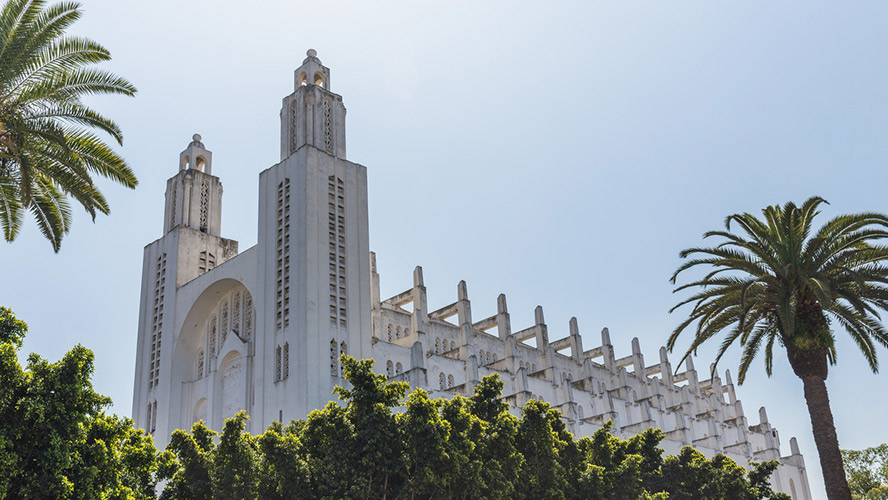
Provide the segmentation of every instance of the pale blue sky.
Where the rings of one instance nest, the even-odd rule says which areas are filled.
[[[116,413],[130,414],[142,247],[161,235],[164,182],[177,171],[178,154],[197,131],[214,155],[214,171],[224,183],[223,235],[239,240],[242,250],[256,243],[257,173],[279,160],[279,100],[292,91],[293,72],[311,46],[332,72],[332,90],[342,95],[347,109],[348,158],[369,167],[371,248],[377,252],[384,296],[410,287],[412,267],[423,265],[431,309],[455,300],[457,280],[465,279],[477,318],[493,313],[497,294],[506,292],[514,329],[531,325],[533,306],[543,305],[553,340],[566,335],[569,317],[577,315],[587,348],[598,344],[600,328],[609,327],[619,356],[627,354],[636,335],[650,361],[681,317],[667,312],[676,299],[667,278],[679,264],[678,250],[699,244],[702,232],[720,227],[726,214],[821,195],[831,202],[824,215],[867,210],[888,212],[885,196],[888,125],[887,3],[878,2],[744,1],[556,2],[256,1],[252,2],[84,0],[86,13],[76,30],[105,44],[115,57],[109,67],[131,79],[141,91],[136,99],[100,98],[93,104],[120,122],[127,137],[122,152],[140,177],[135,192],[102,182],[113,212],[92,224],[80,210],[58,256],[30,223],[16,243],[2,246],[0,304],[11,306],[32,328],[24,348],[55,360],[78,341],[97,352],[96,388],[114,399]],[[888,441],[888,428],[878,422],[887,411],[885,375],[871,375],[855,347],[840,334],[839,363],[828,379],[841,446],[859,449]],[[738,394],[752,423],[764,404],[788,454],[790,437],[798,436],[816,499],[825,498],[801,387],[781,356],[770,380],[759,362]],[[712,349],[701,351],[696,366],[704,370],[712,358]],[[736,368],[738,351],[728,353],[720,368]]]

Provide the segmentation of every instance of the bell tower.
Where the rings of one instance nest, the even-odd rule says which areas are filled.
[[[269,345],[257,345],[257,352],[267,357],[264,366],[269,367],[263,377],[270,389],[264,393],[263,407],[273,409],[272,418],[301,416],[328,403],[334,385],[343,385],[339,354],[347,354],[360,358],[370,356],[371,320],[367,185],[367,169],[363,166],[346,160],[345,133],[345,110],[341,96],[331,92],[330,70],[321,63],[315,50],[308,50],[307,56],[294,73],[294,91],[282,99],[281,120],[281,161],[260,174],[260,218],[258,240],[264,265],[264,317],[269,318],[268,335]],[[276,352],[288,352],[288,376],[280,376],[270,368],[277,365]]]
[[[309,49],[302,65],[294,71],[295,91],[283,99],[281,114],[281,161],[285,159],[306,144],[342,159],[346,158],[345,127],[346,110],[343,105],[341,96],[330,92],[330,70],[321,63],[314,49]]]

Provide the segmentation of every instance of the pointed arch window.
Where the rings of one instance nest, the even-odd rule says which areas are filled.
[[[393,364],[391,360],[388,360],[386,364],[386,372],[388,377],[392,377],[394,374],[394,368]]]
[[[454,385],[454,377],[452,374],[447,376],[447,386],[448,388],[452,388]]]
[[[440,373],[439,374],[439,388],[443,391],[446,387],[446,375],[442,372]]]
[[[399,361],[396,365],[395,369],[396,371],[396,375],[399,375],[403,373],[403,368],[401,363]]]

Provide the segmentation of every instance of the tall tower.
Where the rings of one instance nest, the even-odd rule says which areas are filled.
[[[137,425],[152,433],[156,428],[167,429],[170,408],[164,408],[169,402],[175,332],[174,327],[176,313],[178,288],[235,256],[238,251],[238,242],[220,237],[222,187],[220,179],[212,174],[212,154],[201,141],[200,135],[195,134],[192,141],[180,155],[178,173],[167,181],[163,226],[163,236],[145,247],[144,254],[133,406],[133,417]]]
[[[259,241],[264,285],[263,316],[270,319],[264,332],[271,345],[256,347],[267,355],[283,351],[288,354],[288,365],[278,371],[279,359],[266,359],[264,377],[273,384],[274,390],[262,391],[266,401],[255,404],[285,418],[301,417],[330,401],[332,386],[343,383],[338,355],[345,353],[358,357],[370,356],[370,279],[366,168],[345,159],[345,110],[341,97],[330,90],[330,69],[322,65],[314,50],[309,50],[306,58],[294,74],[295,91],[283,99],[281,114],[281,162],[260,174]]]

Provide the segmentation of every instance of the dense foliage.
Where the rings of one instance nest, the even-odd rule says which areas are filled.
[[[126,79],[96,68],[94,64],[110,60],[110,54],[103,46],[87,38],[65,35],[66,30],[83,14],[78,3],[67,1],[48,6],[45,0],[8,0],[0,9],[0,225],[5,241],[13,241],[20,232],[25,212],[31,212],[41,232],[58,253],[63,236],[69,231],[71,221],[70,196],[94,218],[97,213],[109,214],[110,206],[94,182],[93,176],[102,176],[132,189],[137,183],[136,177],[124,160],[107,145],[93,130],[108,133],[118,144],[122,143],[122,134],[118,125],[84,104],[82,97],[100,94],[134,95],[136,90]]]
[[[845,469],[854,500],[888,500],[888,443],[862,450],[842,450]]]
[[[851,500],[851,494],[846,480],[825,381],[830,367],[837,359],[834,325],[844,331],[859,348],[874,373],[878,370],[877,346],[888,346],[888,332],[880,320],[880,311],[888,311],[888,247],[881,243],[888,237],[888,217],[877,212],[836,216],[815,231],[813,222],[825,200],[814,196],[798,206],[791,202],[762,209],[762,219],[748,213],[729,215],[725,221],[725,230],[706,232],[704,237],[719,240],[716,246],[683,250],[679,256],[689,259],[672,275],[672,282],[688,270],[704,267],[706,274],[676,288],[676,292],[693,289],[695,293],[672,309],[693,304],[688,317],[674,330],[666,345],[674,349],[680,334],[693,329],[693,339],[681,360],[696,352],[700,345],[717,336],[722,341],[715,358],[716,364],[731,346],[739,344],[742,349],[738,381],[743,382],[753,360],[763,351],[766,373],[771,375],[775,352],[784,352],[794,372],[802,381],[829,500]]]
[[[372,372],[372,360],[341,359],[348,388],[336,388],[340,401],[285,425],[276,421],[260,436],[246,432],[248,417],[243,411],[227,421],[219,435],[199,422],[189,431],[174,431],[166,452],[158,453],[150,437],[133,428],[130,420],[107,415],[102,410],[109,401],[92,389],[93,353],[78,345],[57,363],[50,363],[32,354],[25,369],[18,364],[17,351],[28,328],[7,309],[0,307],[0,499],[104,499],[137,500],[158,498],[157,483],[166,480],[159,497],[165,500],[452,499],[504,500],[508,499],[599,500],[756,500],[789,498],[770,489],[768,479],[778,463],[753,464],[750,472],[721,454],[710,460],[688,447],[677,456],[665,456],[658,446],[664,434],[654,428],[625,441],[612,436],[609,423],[589,438],[575,440],[567,430],[559,412],[543,402],[530,401],[517,418],[500,398],[503,384],[497,376],[484,377],[471,398],[432,399],[420,388],[407,395],[408,385]]]
[[[483,378],[472,398],[430,399],[426,391],[417,388],[404,399],[408,386],[402,382],[388,382],[386,377],[372,372],[372,360],[356,360],[343,356],[344,375],[352,387],[336,389],[342,404],[333,403],[285,426],[276,421],[262,434],[254,437],[245,431],[247,416],[243,412],[228,420],[218,439],[201,421],[193,426],[191,432],[175,431],[169,448],[177,458],[164,472],[171,478],[161,496],[165,499],[408,499],[469,499],[636,500],[640,499],[717,500],[789,499],[786,495],[771,491],[768,480],[777,462],[754,464],[749,472],[722,454],[709,460],[688,446],[676,456],[664,456],[658,445],[664,436],[660,430],[650,429],[625,441],[612,435],[609,423],[589,437],[576,440],[567,430],[559,412],[543,402],[531,401],[523,408],[521,418],[512,415],[500,397],[503,384],[496,375]]]
[[[155,497],[156,473],[160,464],[171,461],[171,454],[159,454],[151,439],[135,428],[131,420],[106,414],[101,410],[111,402],[92,389],[93,353],[82,346],[76,346],[59,361],[51,363],[34,354],[29,356],[26,368],[18,363],[18,350],[27,331],[26,323],[16,319],[9,309],[0,307],[0,499],[149,499]]]

